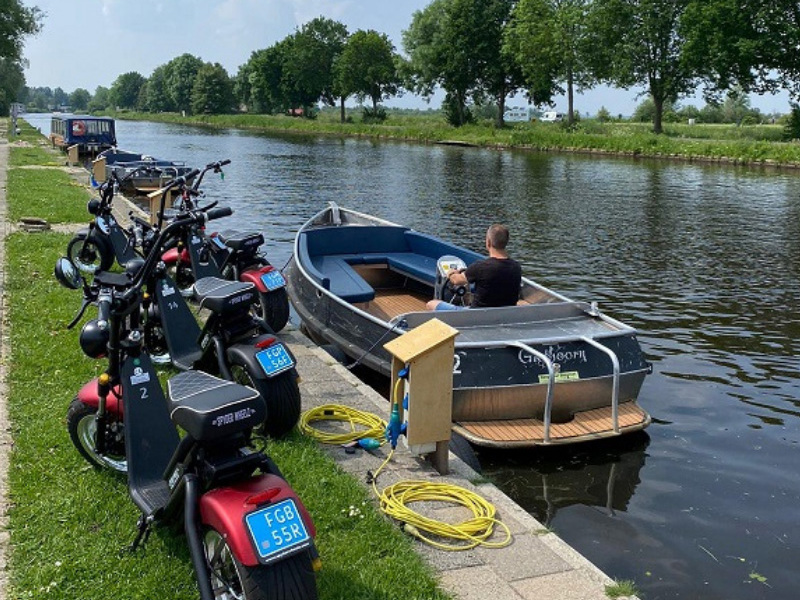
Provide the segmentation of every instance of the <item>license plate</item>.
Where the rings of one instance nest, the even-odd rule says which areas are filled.
[[[261,275],[261,280],[269,292],[285,287],[286,283],[285,279],[279,270],[273,270]]]
[[[256,353],[256,358],[267,376],[273,376],[292,368],[296,364],[286,349],[283,344],[277,343]]]
[[[245,520],[247,527],[256,549],[261,563],[266,564],[279,560],[310,545],[310,537],[297,507],[293,499],[286,499],[276,504],[271,505],[246,515]]]

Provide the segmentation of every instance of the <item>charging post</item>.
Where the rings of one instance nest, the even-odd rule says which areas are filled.
[[[391,374],[393,387],[399,377],[406,375],[405,391],[409,403],[400,402],[400,419],[407,422],[406,436],[410,453],[420,456],[426,455],[439,473],[443,475],[448,473],[448,456],[452,422],[452,372],[455,338],[459,331],[437,319],[433,318],[384,345],[384,348],[393,356]],[[400,373],[408,367],[406,374]]]

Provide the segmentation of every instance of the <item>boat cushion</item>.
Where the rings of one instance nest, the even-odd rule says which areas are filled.
[[[408,244],[404,236],[406,228],[394,226],[377,226],[373,227],[357,226],[342,226],[316,229],[302,233],[300,237],[306,237],[306,246],[309,256],[357,254],[408,252]]]
[[[342,256],[317,256],[311,258],[311,263],[316,271],[321,274],[320,281],[325,288],[346,302],[355,303],[368,302],[375,298],[374,289],[358,274]],[[357,256],[351,259],[357,260]]]
[[[408,243],[409,249],[414,254],[430,257],[436,260],[441,257],[447,255],[454,255],[462,259],[468,265],[485,257],[475,252],[454,245],[448,244],[434,237],[414,231],[409,230],[405,232],[405,237]],[[431,272],[435,273],[435,269]]]
[[[389,254],[385,257],[388,265],[395,270],[401,272],[426,283],[433,285],[435,281],[436,265],[437,258],[436,258],[408,252],[404,253],[399,253]]]

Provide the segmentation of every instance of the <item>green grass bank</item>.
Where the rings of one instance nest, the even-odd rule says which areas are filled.
[[[213,115],[183,116],[172,113],[157,114],[121,112],[112,115],[119,119],[143,120],[170,123],[192,124],[218,128],[231,128],[313,135],[319,134],[434,143],[458,142],[485,148],[515,148],[531,150],[616,155],[620,156],[708,162],[734,165],[800,167],[800,143],[781,141],[783,128],[778,125],[703,125],[665,124],[665,134],[653,135],[650,124],[623,122],[604,123],[594,120],[581,121],[571,131],[562,124],[540,122],[508,124],[502,130],[487,122],[456,128],[447,125],[439,113],[390,112],[387,120],[381,124],[362,123],[357,111],[351,111],[352,122],[340,123],[338,111],[325,110],[312,120],[279,115]]]
[[[85,358],[78,345],[78,329],[69,332],[65,327],[80,305],[80,293],[60,287],[53,278],[53,265],[71,239],[66,234],[13,232],[6,238],[6,323],[11,350],[8,372],[8,408],[14,445],[10,458],[8,499],[10,548],[8,600],[64,600],[68,599],[161,598],[195,600],[197,593],[183,536],[166,529],[156,529],[143,551],[119,554],[134,538],[137,511],[127,494],[127,485],[123,477],[89,467],[72,446],[64,422],[67,406],[83,383],[101,372],[106,363]],[[438,589],[432,572],[416,554],[409,539],[377,511],[367,491],[354,479],[340,470],[313,442],[295,433],[287,440],[269,443],[269,451],[313,514],[318,531],[317,543],[324,566],[317,579],[321,599],[391,600],[401,597],[413,600],[446,600],[449,596]],[[12,146],[7,197],[10,215],[37,215],[52,221],[85,222],[88,193],[65,180],[66,174],[57,168],[32,169],[33,164],[58,165],[60,158],[48,152],[40,135],[26,124],[21,138],[28,146]],[[35,186],[23,175],[35,170]]]

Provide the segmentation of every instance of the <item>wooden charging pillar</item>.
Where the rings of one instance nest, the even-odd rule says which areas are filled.
[[[392,393],[400,371],[408,364],[409,370],[406,391],[409,395],[408,422],[406,437],[411,454],[428,455],[434,467],[441,474],[448,474],[448,455],[452,421],[452,376],[454,349],[454,339],[459,331],[437,319],[433,318],[383,346],[393,356],[391,373]],[[403,409],[401,404],[401,419]]]
[[[150,225],[155,225],[158,221],[158,213],[161,207],[161,199],[164,194],[163,187],[148,194],[147,195],[149,203],[150,221]],[[172,206],[173,202],[173,192],[171,189],[167,192],[167,197],[164,203],[164,207],[165,209]]]

